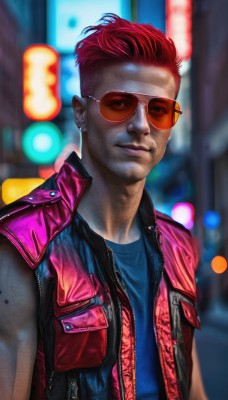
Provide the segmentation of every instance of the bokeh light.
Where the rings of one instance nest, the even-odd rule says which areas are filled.
[[[204,226],[208,229],[215,229],[219,227],[221,220],[220,214],[215,211],[211,210],[210,210],[206,212],[205,213],[203,219]]]
[[[55,173],[55,170],[53,166],[39,166],[38,171],[39,177],[45,179],[45,180],[47,179]]]
[[[61,101],[59,93],[59,77],[60,57],[57,51],[53,48],[47,45],[42,44],[40,45],[36,44],[28,47],[25,51],[23,57],[23,109],[27,117],[33,120],[41,120],[41,121],[53,119],[59,112],[61,108]]]
[[[42,184],[44,180],[40,178],[9,178],[2,182],[2,198],[5,204],[8,204],[26,195],[38,186]]]
[[[81,155],[80,150],[78,146],[77,145],[73,143],[69,143],[64,147],[56,160],[54,164],[54,168],[56,172],[58,172],[62,166],[64,162],[70,154],[74,151],[75,151],[80,158]]]
[[[191,229],[193,227],[194,223],[194,206],[190,203],[186,202],[182,202],[180,203],[176,203],[173,207],[171,213],[172,218],[178,222],[184,225],[187,229]]]
[[[220,274],[224,273],[227,269],[227,260],[222,256],[218,255],[214,257],[211,262],[211,266],[214,272],[218,274]]]
[[[54,162],[62,150],[63,136],[60,130],[54,123],[48,122],[35,122],[30,125],[24,132],[22,138],[22,148],[24,152],[28,159],[37,164],[48,164]]]

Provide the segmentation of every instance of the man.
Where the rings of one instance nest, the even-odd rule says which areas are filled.
[[[195,308],[196,292],[194,275],[197,264],[197,254],[193,240],[186,229],[166,216],[154,211],[150,200],[143,188],[149,171],[162,159],[173,127],[181,113],[180,107],[176,100],[180,84],[179,65],[174,44],[159,31],[149,25],[133,24],[114,15],[106,14],[98,25],[87,29],[88,36],[76,45],[76,54],[80,69],[82,99],[75,95],[73,102],[75,120],[82,134],[82,162],[73,153],[58,173],[33,192],[3,210],[1,217],[0,320],[1,377],[0,384],[3,400],[48,399],[60,400],[73,399],[88,400],[205,399],[195,347],[192,343],[194,328],[199,328],[199,322]]]

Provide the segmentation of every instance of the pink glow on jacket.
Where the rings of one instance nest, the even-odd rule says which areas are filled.
[[[79,174],[69,163],[66,162],[56,177],[57,190],[43,189],[38,189],[21,199],[20,203],[13,205],[11,211],[1,220],[0,233],[7,237],[19,251],[32,270],[36,269],[40,262],[50,241],[69,224],[85,189],[90,183],[90,179]],[[155,310],[155,324],[160,358],[164,381],[168,398],[180,400],[173,350],[175,344],[172,339],[171,328],[171,320],[168,299],[168,292],[166,274],[169,279],[173,288],[186,295],[194,301],[196,300],[195,272],[198,261],[197,249],[195,243],[188,233],[169,218],[155,211],[159,238],[164,258],[164,275],[160,283]],[[55,253],[51,255],[52,268],[58,275],[56,314],[61,311],[61,305],[69,305],[77,298],[84,301],[94,296],[95,287],[89,283],[88,277],[80,265],[80,260],[75,260],[77,267],[77,275],[72,269],[71,255],[64,253],[64,257],[69,257],[69,267],[66,271],[61,262],[62,253],[55,249]],[[122,372],[124,380],[125,400],[135,400],[134,384],[131,383],[135,381],[135,357],[133,324],[131,312],[126,305],[122,307],[122,341],[121,352]],[[113,400],[121,400],[118,378],[118,369],[116,364],[113,369]],[[105,317],[100,310],[94,310],[94,316],[105,329],[106,325]],[[41,371],[39,378],[44,384],[44,373],[41,366],[43,357],[39,349],[39,355]],[[190,310],[189,321],[197,326],[197,319]],[[83,329],[83,320],[80,327],[75,325],[75,329]],[[188,317],[188,309],[185,309],[186,317]],[[39,397],[39,400],[45,399],[45,397]],[[67,282],[72,282],[68,287]],[[58,265],[58,271],[54,268]]]

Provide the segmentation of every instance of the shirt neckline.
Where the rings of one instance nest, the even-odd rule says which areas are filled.
[[[133,242],[125,244],[121,244],[110,241],[106,239],[105,240],[106,243],[111,249],[114,253],[122,254],[131,253],[135,253],[139,251],[141,249],[142,245],[142,236],[141,234],[140,238]]]

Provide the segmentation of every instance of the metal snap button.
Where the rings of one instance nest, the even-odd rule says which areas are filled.
[[[70,324],[66,324],[68,325],[65,325],[65,329],[68,331],[69,331],[73,328],[72,327]]]
[[[56,196],[56,192],[55,191],[51,191],[53,192],[50,192],[50,196],[52,197]]]

